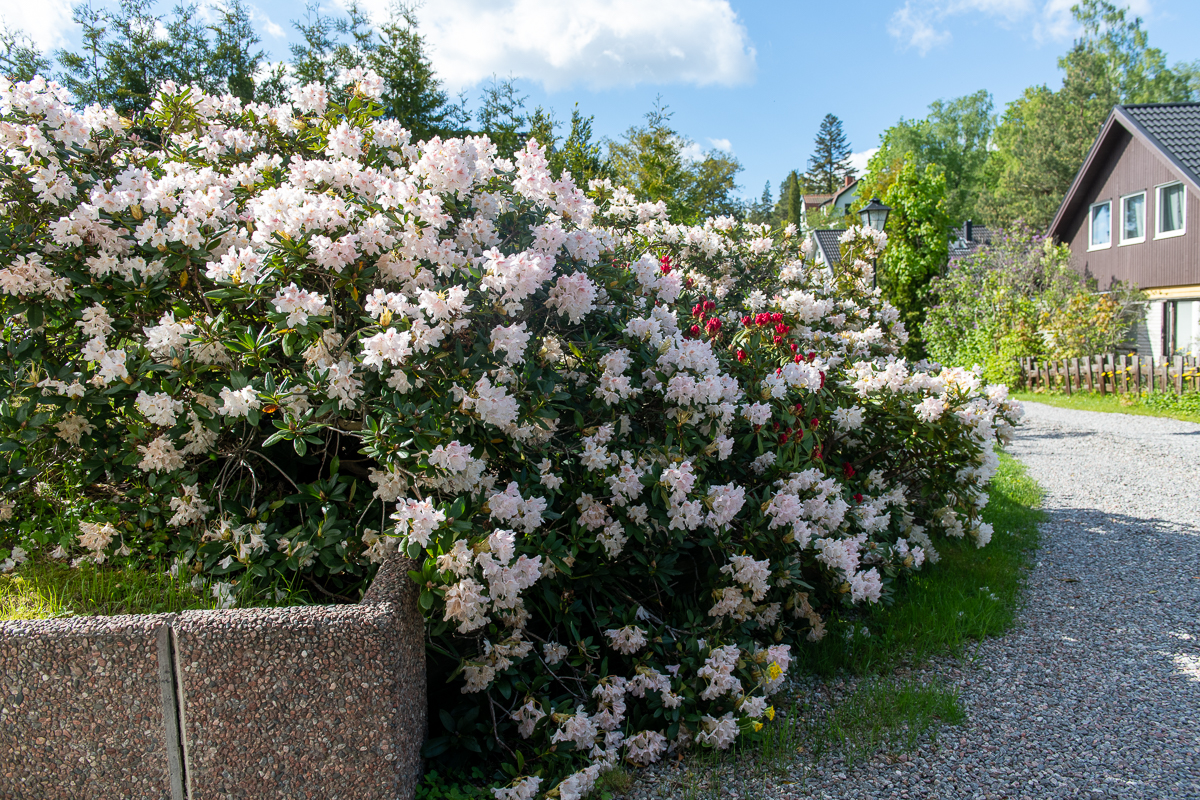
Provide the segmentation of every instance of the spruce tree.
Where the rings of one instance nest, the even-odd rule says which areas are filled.
[[[806,176],[807,183],[813,190],[824,193],[833,193],[841,184],[846,175],[854,175],[849,163],[851,149],[839,118],[832,114],[827,114],[822,121],[814,145],[814,152],[809,161],[809,170]]]

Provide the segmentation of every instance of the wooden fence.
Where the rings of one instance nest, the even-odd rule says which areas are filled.
[[[1185,389],[1200,390],[1200,360],[1190,356],[1178,356],[1156,359],[1148,356],[1110,354],[1060,360],[1019,359],[1021,369],[1020,386],[1028,390],[1038,389],[1063,391],[1070,395],[1076,392],[1095,392],[1099,394],[1137,392],[1171,392],[1182,394]]]

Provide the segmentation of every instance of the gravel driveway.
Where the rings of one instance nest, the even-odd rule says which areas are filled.
[[[774,798],[1200,798],[1200,425],[1166,419],[1075,411],[1027,403],[1027,418],[1011,449],[1046,491],[1041,550],[1029,584],[1029,601],[1015,631],[982,644],[974,663],[935,665],[943,680],[959,689],[968,720],[960,727],[944,729],[935,746],[927,743],[903,761],[879,758],[847,772],[838,759],[796,765],[796,776],[746,788],[737,795]],[[669,784],[652,779],[630,791],[630,796],[661,796]]]

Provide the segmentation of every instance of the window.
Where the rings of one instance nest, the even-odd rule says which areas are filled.
[[[1121,245],[1141,243],[1145,241],[1145,214],[1146,192],[1142,192],[1121,198],[1122,215],[1121,240]]]
[[[1158,187],[1156,237],[1180,236],[1185,232],[1186,193],[1184,184],[1177,182]]]
[[[1090,216],[1089,250],[1105,248],[1111,246],[1111,200],[1091,205]]]

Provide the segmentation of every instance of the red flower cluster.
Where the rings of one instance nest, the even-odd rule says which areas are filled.
[[[853,478],[856,473],[851,463],[849,462],[844,462],[843,467],[843,472],[846,478]]]
[[[747,327],[752,325],[763,326],[767,326],[776,323],[782,323],[783,319],[782,313],[772,313],[762,312],[753,316],[747,315],[742,318],[742,324]]]
[[[669,256],[663,256],[660,260],[660,267],[661,273],[665,275],[670,273],[672,269]]]
[[[803,437],[802,432],[798,437],[796,432],[792,427],[788,427],[781,433],[779,441],[780,444],[786,444],[792,436],[797,440]],[[781,427],[780,422],[774,422],[774,431],[780,431]]]
[[[709,313],[715,311],[716,303],[705,298],[701,298],[699,302],[693,306],[692,313],[703,325],[703,329],[712,337],[718,334],[722,327],[721,321],[715,317],[708,317]],[[702,330],[700,324],[693,324],[690,329],[690,334],[694,337],[698,337]],[[739,360],[745,359],[742,355]]]

